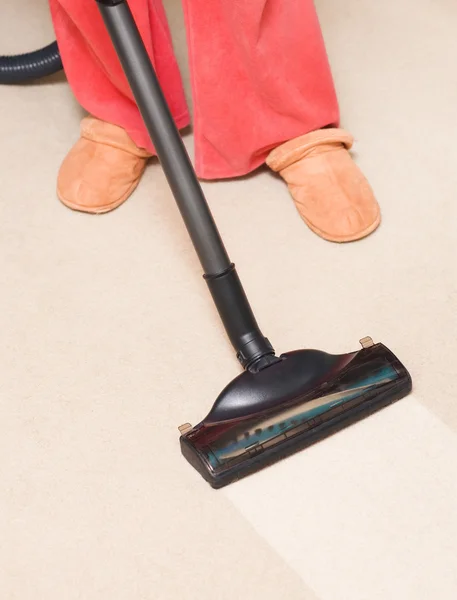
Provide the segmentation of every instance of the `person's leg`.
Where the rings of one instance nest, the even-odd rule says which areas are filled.
[[[92,116],[84,119],[81,125],[81,138],[67,156],[60,171],[58,181],[58,196],[68,207],[90,212],[105,212],[121,204],[134,190],[143,172],[148,157],[154,154],[154,150],[111,41],[96,4],[95,0],[50,0],[52,18],[66,75],[75,97],[85,110]],[[190,120],[178,66],[174,55],[171,37],[161,0],[130,0],[129,4],[160,81],[177,126],[182,128],[188,125]]]
[[[196,166],[199,177],[210,179],[233,177],[249,173],[265,162],[287,181],[300,213],[311,228],[323,237],[336,241],[347,241],[364,236],[376,227],[379,221],[379,209],[369,186],[347,152],[353,141],[350,135],[339,129],[339,111],[331,72],[319,23],[312,0],[251,0],[244,2],[225,0],[184,0],[194,101],[194,122],[196,146]]]
[[[196,142],[196,166],[200,177],[209,179],[231,177],[246,174],[264,163],[269,151],[278,145],[295,137],[325,126],[338,124],[339,118],[338,105],[322,37],[312,0],[251,0],[244,2],[229,0],[184,0],[194,101],[194,126]]]

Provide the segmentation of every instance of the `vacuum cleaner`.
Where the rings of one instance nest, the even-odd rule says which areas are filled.
[[[406,396],[412,389],[411,377],[404,365],[387,347],[367,337],[360,339],[361,348],[353,352],[336,355],[313,349],[300,349],[277,355],[271,343],[261,332],[234,265],[228,255],[178,130],[174,122],[131,11],[127,0],[95,0],[97,4],[155,149],[202,266],[205,280],[243,371],[225,387],[204,419],[194,427],[187,423],[179,427],[181,451],[184,457],[213,488],[221,488],[313,444]]]
[[[230,260],[182,140],[174,122],[130,9],[127,0],[96,0],[113,44],[201,263],[207,285],[237,356],[243,372],[225,387],[204,419],[194,427],[187,423],[179,427],[181,451],[187,460],[213,488],[220,488],[306,447],[402,398],[412,390],[412,381],[407,369],[387,347],[366,337],[361,340],[361,350],[336,356],[314,349],[301,349],[277,355],[270,342],[261,332],[234,265]]]

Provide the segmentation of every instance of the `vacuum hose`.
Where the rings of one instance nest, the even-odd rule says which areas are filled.
[[[31,52],[19,55],[5,56],[0,56],[0,84],[17,84],[51,75],[63,69],[60,53],[56,41],[41,49]]]

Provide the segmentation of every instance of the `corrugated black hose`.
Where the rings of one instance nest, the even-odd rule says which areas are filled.
[[[31,52],[19,55],[5,56],[0,56],[0,84],[18,84],[48,76],[53,74],[63,69],[63,67],[57,43],[54,42],[49,45],[41,49]]]

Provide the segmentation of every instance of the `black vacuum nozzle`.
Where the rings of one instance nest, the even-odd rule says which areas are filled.
[[[362,350],[342,355],[333,355],[315,350],[299,350],[282,355],[278,362],[257,373],[246,371],[231,382],[220,395],[207,417],[197,427],[181,426],[181,447],[183,455],[213,488],[220,488],[310,445],[400,399],[411,391],[412,384],[410,375],[393,353],[382,344],[373,344],[370,338],[364,338]]]

